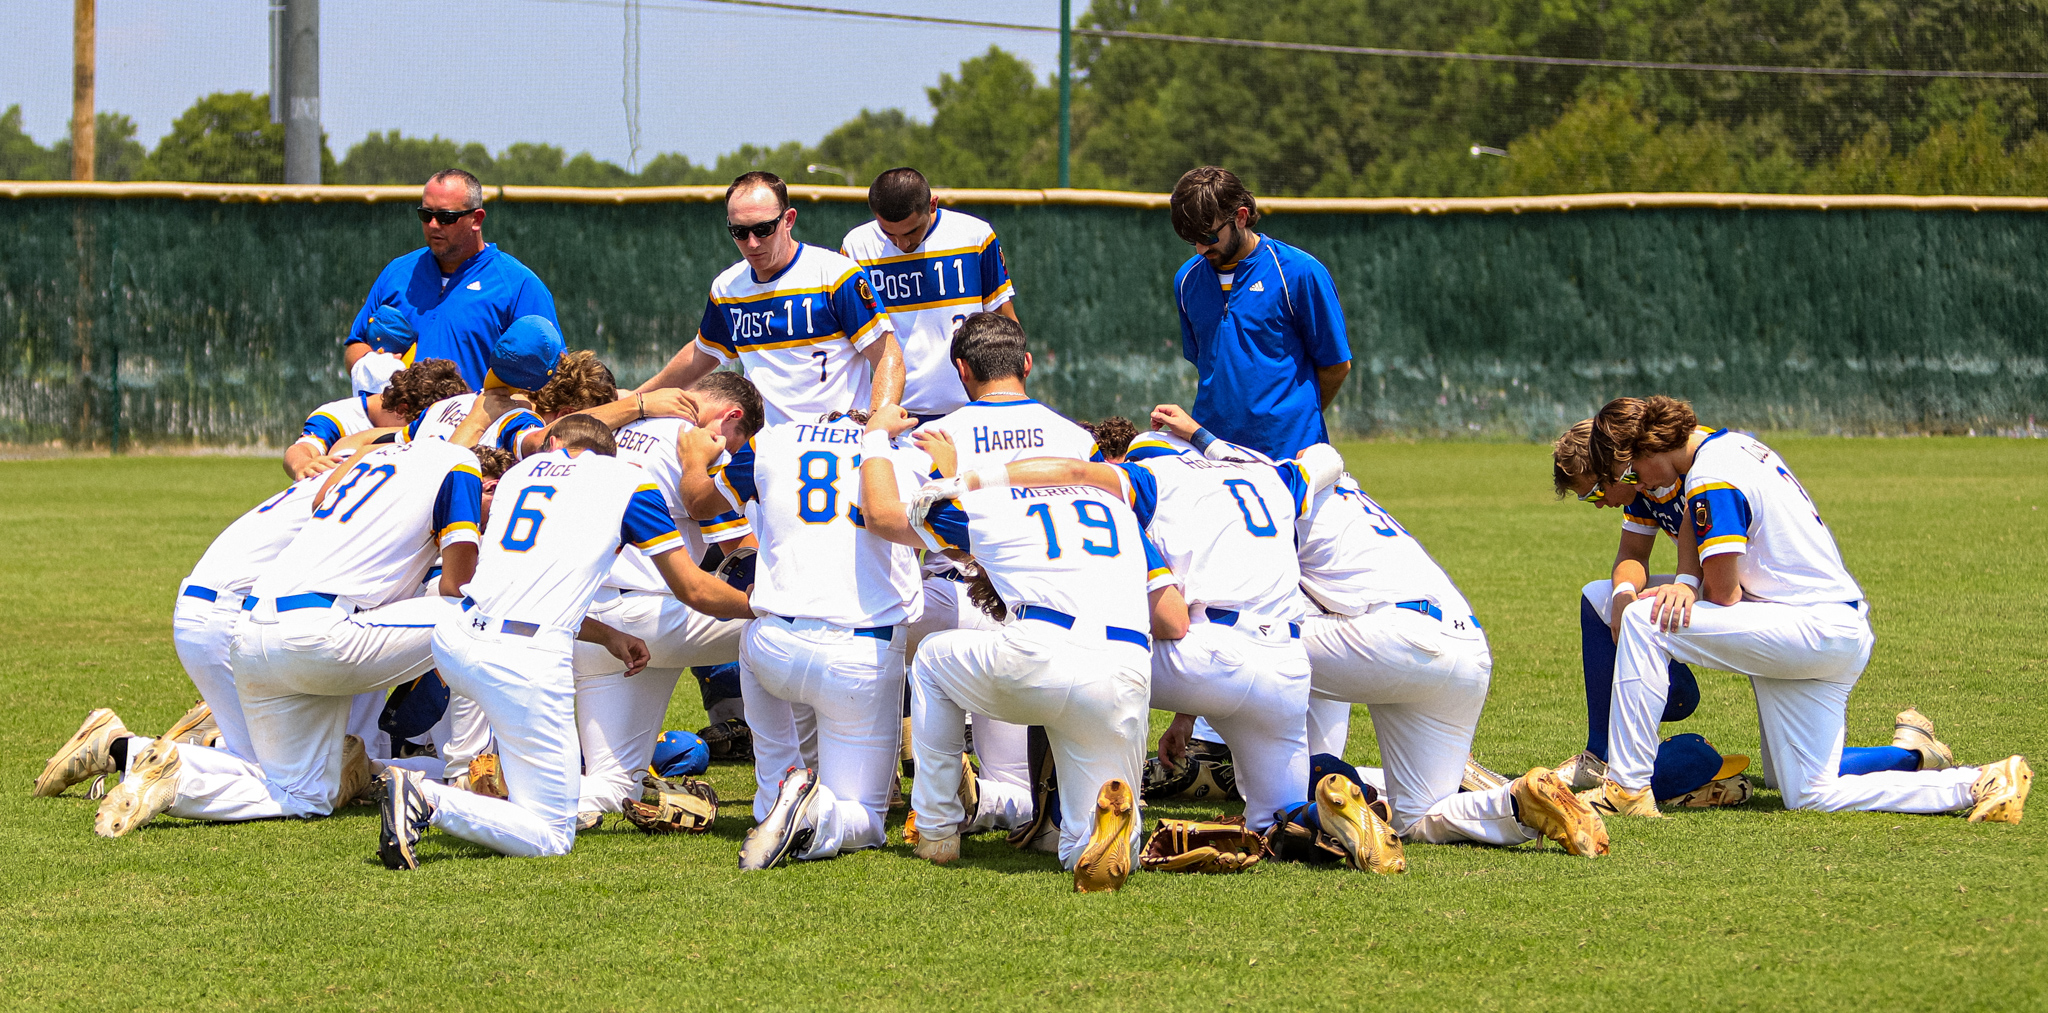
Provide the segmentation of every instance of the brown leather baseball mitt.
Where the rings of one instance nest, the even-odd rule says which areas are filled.
[[[1140,867],[1149,871],[1205,873],[1230,873],[1241,872],[1257,864],[1265,854],[1264,840],[1245,826],[1242,817],[1233,816],[1214,821],[1198,821],[1163,819],[1148,840],[1140,859]]]

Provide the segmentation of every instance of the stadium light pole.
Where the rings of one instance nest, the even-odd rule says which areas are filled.
[[[1071,0],[1061,0],[1059,92],[1059,129],[1058,186],[1065,189],[1071,185],[1070,167],[1071,139],[1070,121],[1071,117]]]
[[[285,80],[287,89],[284,181],[289,184],[317,184],[321,182],[321,140],[319,77],[319,0],[287,0],[284,20],[286,31],[284,47],[286,58]]]
[[[72,180],[91,181],[95,179],[96,126],[95,121],[96,33],[96,0],[74,0],[74,77],[73,114],[71,126],[72,151],[70,171]]]

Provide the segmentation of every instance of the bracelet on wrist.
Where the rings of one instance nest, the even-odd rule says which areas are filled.
[[[647,417],[644,402],[644,393],[636,393],[636,405],[638,412],[638,420],[643,420]]]

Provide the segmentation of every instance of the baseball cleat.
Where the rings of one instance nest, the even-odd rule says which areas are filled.
[[[574,826],[577,833],[594,830],[600,827],[603,821],[604,813],[600,811],[582,811],[577,814]]]
[[[915,766],[913,749],[912,720],[908,715],[901,719],[901,733],[899,739],[899,764],[901,775],[905,777],[914,777]]]
[[[1577,797],[1591,808],[1593,812],[1603,818],[1620,815],[1648,818],[1664,818],[1648,786],[1631,792],[1603,775],[1597,788],[1578,793]]]
[[[1595,857],[1609,853],[1609,839],[1603,821],[1587,804],[1574,795],[1568,785],[1551,770],[1537,766],[1512,783],[1512,793],[1518,817],[1521,823],[1564,847],[1571,855]]]
[[[95,816],[94,829],[99,836],[113,838],[123,836],[167,810],[176,801],[181,765],[177,752],[178,744],[166,739],[158,739],[129,760],[129,769],[118,785],[103,799]]]
[[[82,725],[46,763],[44,770],[36,779],[32,795],[36,797],[55,797],[74,784],[94,778],[119,773],[110,751],[113,740],[131,735],[112,709],[101,708],[90,711]]]
[[[415,870],[420,865],[416,850],[435,810],[419,786],[420,774],[398,767],[386,767],[380,778],[383,789],[379,806],[381,823],[378,854],[385,868],[395,870]]]
[[[1334,839],[1344,852],[1346,864],[1357,870],[1386,874],[1405,873],[1405,857],[1399,837],[1367,802],[1356,784],[1341,774],[1329,774],[1318,783],[1314,802],[1323,833]]]
[[[1073,868],[1076,893],[1119,891],[1131,871],[1133,842],[1137,817],[1136,800],[1129,784],[1121,779],[1110,779],[1098,791],[1092,835]]]
[[[1552,772],[1576,792],[1596,788],[1606,772],[1606,763],[1589,751],[1584,751],[1557,765]]]
[[[961,847],[961,839],[957,833],[943,838],[918,840],[912,851],[918,857],[939,865],[944,865],[955,861],[960,857]]]
[[[1008,844],[1020,850],[1049,850],[1057,854],[1059,837],[1059,799],[1057,789],[1057,767],[1043,726],[1027,726],[1029,775],[1033,796],[1032,816],[1023,825],[1013,828],[1008,835]],[[1043,848],[1040,843],[1049,832],[1052,842],[1051,849]]]
[[[1969,822],[2004,822],[2017,824],[2021,822],[2025,800],[2029,792],[2033,773],[2023,756],[2014,755],[1996,763],[1983,766],[1972,788],[1974,804],[1968,818]]]
[[[363,741],[356,735],[345,735],[343,740],[341,776],[338,790],[332,804],[335,809],[351,804],[369,792],[375,776]]]
[[[1893,747],[1913,751],[1921,757],[1920,770],[1945,769],[1956,765],[1951,747],[1935,738],[1932,721],[1915,708],[1910,707],[1896,714]]]
[[[771,868],[793,854],[801,852],[811,841],[815,827],[809,811],[817,784],[814,772],[808,768],[793,766],[787,769],[770,812],[747,835],[740,852],[739,870],[753,871]]]
[[[213,716],[208,704],[203,699],[195,704],[159,737],[183,744],[202,744],[205,731],[210,728],[217,733],[217,724],[213,723]]]
[[[1461,781],[1461,790],[1471,792],[1485,791],[1504,786],[1510,783],[1511,779],[1506,776],[1481,765],[1468,755]]]
[[[1676,806],[1701,808],[1708,807],[1729,807],[1743,804],[1753,796],[1753,787],[1745,776],[1739,773],[1725,778],[1718,779],[1690,792],[1664,801],[1664,803]]]
[[[473,793],[501,799],[509,799],[509,791],[505,782],[499,757],[496,753],[483,753],[470,760],[467,775],[467,789]]]

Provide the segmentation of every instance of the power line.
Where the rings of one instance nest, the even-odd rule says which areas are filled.
[[[1074,36],[1358,56],[1649,70],[1874,77],[2048,80],[2048,72],[1809,67],[1621,60],[1400,49],[1196,36],[1075,27]],[[685,0],[689,3],[850,18],[1041,34],[1058,34],[1058,27],[895,13],[862,11],[815,5],[759,0]],[[612,7],[606,0],[537,0],[543,2]],[[664,4],[647,4],[651,9],[688,12],[697,8]]]

